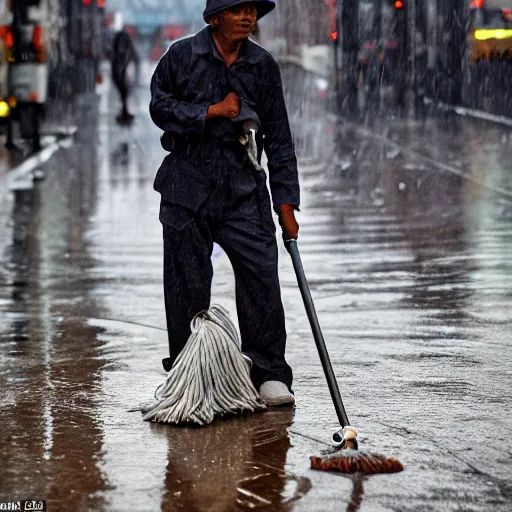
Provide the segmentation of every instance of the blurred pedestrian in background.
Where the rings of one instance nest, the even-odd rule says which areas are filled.
[[[128,98],[130,91],[130,81],[128,75],[129,64],[133,63],[138,67],[140,59],[132,39],[123,26],[122,13],[116,12],[114,16],[113,29],[115,32],[112,43],[112,75],[113,81],[119,92],[122,105],[121,111],[117,118],[118,123],[128,123],[134,120],[134,115],[129,112],[128,107]]]

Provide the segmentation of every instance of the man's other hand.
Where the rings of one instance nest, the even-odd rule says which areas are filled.
[[[213,105],[209,107],[206,119],[210,119],[216,117],[226,117],[232,119],[238,116],[240,112],[239,99],[236,93],[232,92],[233,93],[228,94],[225,99],[221,102]]]
[[[295,206],[288,204],[284,204],[278,206],[279,223],[282,229],[285,240],[296,239],[298,238],[299,229],[299,225],[295,218]]]

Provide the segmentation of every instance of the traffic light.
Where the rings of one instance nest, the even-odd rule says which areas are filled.
[[[398,23],[402,23],[405,22],[408,4],[408,0],[390,0],[391,5],[393,8],[394,14],[396,19]]]
[[[408,44],[408,25],[407,21],[409,13],[408,12],[408,0],[388,0],[393,10],[392,22],[391,23],[392,27],[391,32],[396,43],[397,57],[399,62],[405,63],[407,58]]]
[[[326,0],[327,6],[328,4],[329,14],[330,38],[336,43],[338,40],[339,34],[337,26],[337,4],[336,0]]]
[[[405,23],[407,16],[408,0],[388,0],[394,12],[394,17],[397,23],[401,24]]]

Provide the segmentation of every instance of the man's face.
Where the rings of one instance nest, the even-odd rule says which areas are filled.
[[[232,40],[240,40],[247,39],[254,31],[256,27],[257,17],[257,10],[253,2],[245,2],[234,6],[227,9],[214,18],[211,24],[216,27],[224,36]]]

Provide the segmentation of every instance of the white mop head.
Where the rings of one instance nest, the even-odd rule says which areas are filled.
[[[266,407],[259,401],[259,395],[250,378],[251,361],[241,353],[241,346],[236,329],[225,310],[219,306],[212,306],[209,310],[196,315],[191,324],[191,335],[175,362],[164,383],[158,387],[155,393],[156,403],[143,408],[144,420],[175,424],[192,422],[201,425],[206,425],[212,422],[215,416]]]

